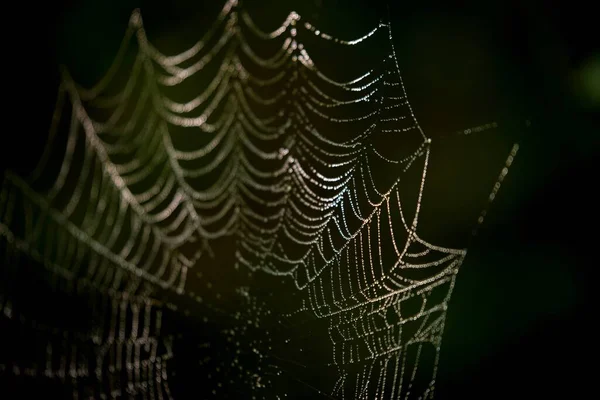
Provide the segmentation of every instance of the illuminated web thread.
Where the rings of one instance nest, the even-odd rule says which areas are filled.
[[[5,282],[0,291],[0,323],[5,339],[16,333],[22,339],[16,343],[4,341],[1,346],[3,355],[19,351],[19,359],[0,360],[0,376],[13,376],[27,384],[32,378],[52,389],[54,382],[71,389],[73,398],[113,398],[126,396],[143,399],[172,399],[168,383],[167,364],[172,356],[170,339],[161,333],[162,317],[161,305],[153,300],[113,292],[109,295],[88,285],[92,282],[77,284],[65,276],[49,278],[53,290],[61,290],[68,294],[68,301],[51,312],[56,313],[82,312],[74,305],[74,299],[84,300],[86,316],[79,321],[86,321],[74,327],[62,326],[44,315],[32,318],[24,301],[42,294],[32,288],[25,293],[17,287],[27,287],[20,280],[31,279],[31,275],[23,274],[22,269],[29,270],[32,261],[47,263],[24,242],[16,239],[3,228],[0,243],[3,265],[2,274]],[[52,271],[53,266],[43,265]],[[51,298],[44,301],[56,301]]]
[[[417,389],[422,397],[432,396],[446,305],[465,250],[435,246],[420,238],[416,231],[431,142],[422,131],[408,102],[392,43],[390,24],[383,22],[357,40],[342,40],[322,32],[292,11],[275,31],[262,32],[234,0],[229,0],[203,38],[181,54],[165,55],[148,41],[139,11],[134,12],[117,59],[104,77],[91,89],[76,85],[65,70],[50,140],[40,163],[28,181],[7,173],[0,195],[0,226],[10,237],[16,237],[43,262],[105,291],[147,296],[157,287],[183,292],[188,268],[195,264],[201,253],[187,254],[184,244],[200,240],[203,250],[210,240],[229,235],[238,236],[237,263],[271,274],[292,276],[298,289],[304,292],[306,309],[319,318],[327,318],[334,348],[333,361],[341,373],[333,394],[361,398],[407,397]],[[309,34],[343,47],[359,46],[372,40],[385,40],[388,51],[372,69],[352,80],[338,81],[321,72],[300,39]],[[50,189],[43,189],[37,180],[50,173],[45,165],[53,152],[65,102],[71,119],[63,162]],[[413,189],[420,195],[412,221],[405,220],[399,184],[405,174],[423,166],[421,184]],[[424,388],[413,389],[421,348],[430,343],[435,351],[434,369]],[[187,101],[173,100],[167,94],[171,88],[183,87],[200,75],[205,83],[200,93]],[[128,49],[135,47],[135,57],[124,86],[115,93],[111,86],[122,71]],[[253,48],[252,40],[275,44],[278,49],[265,59]],[[372,171],[386,168],[391,179],[381,181]],[[199,144],[193,149],[182,146],[183,136]],[[73,154],[83,154],[82,166],[73,167]],[[23,215],[23,220],[11,225],[13,214]],[[87,271],[79,271],[84,259],[91,263]],[[344,137],[332,136],[330,131],[346,133]],[[405,305],[420,302],[415,311]],[[412,349],[417,349],[412,361],[407,361]]]

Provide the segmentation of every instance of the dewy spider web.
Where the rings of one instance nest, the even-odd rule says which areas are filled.
[[[229,0],[203,39],[181,54],[166,56],[147,39],[139,11],[133,13],[122,47],[107,74],[90,90],[77,85],[65,70],[47,146],[36,169],[26,178],[6,172],[0,194],[0,231],[6,259],[3,282],[16,281],[21,257],[49,271],[55,286],[95,304],[93,326],[80,328],[81,335],[61,336],[61,330],[28,318],[25,306],[17,306],[17,291],[5,286],[0,303],[5,316],[45,334],[44,363],[23,367],[2,362],[2,372],[68,381],[74,397],[117,397],[170,398],[165,362],[173,356],[169,335],[161,334],[161,312],[168,311],[158,299],[158,292],[186,295],[186,277],[214,239],[236,236],[236,263],[241,267],[291,279],[302,296],[302,307],[288,314],[288,319],[301,313],[327,321],[333,351],[330,357],[340,376],[330,393],[334,398],[432,398],[447,304],[466,250],[435,246],[418,235],[421,196],[426,179],[431,141],[420,127],[407,100],[392,41],[390,23],[382,22],[359,39],[344,40],[325,34],[293,12],[272,32],[261,31],[235,0]],[[369,71],[351,80],[337,81],[322,72],[300,40],[305,35],[348,49],[374,40],[385,43],[386,53]],[[407,206],[399,183],[409,172],[421,176],[414,188],[416,201]],[[174,101],[173,88],[199,87],[193,79],[202,75],[203,90],[184,101]],[[418,382],[419,360],[429,350],[433,355],[424,384]],[[119,81],[130,47],[138,47],[125,83]],[[493,200],[518,148],[514,147],[489,199]],[[265,57],[255,45],[277,48]],[[59,132],[69,131],[63,148]],[[55,169],[51,161],[58,154],[61,164]]]

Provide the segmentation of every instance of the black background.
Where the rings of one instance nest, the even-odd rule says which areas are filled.
[[[473,126],[497,120],[501,129],[479,135],[504,135],[506,142],[518,141],[522,149],[487,219],[472,245],[471,252],[461,271],[450,307],[441,354],[437,398],[577,398],[593,392],[597,332],[594,327],[597,314],[593,306],[596,224],[596,158],[599,131],[594,119],[599,106],[586,102],[577,88],[577,73],[587,61],[600,56],[593,12],[572,2],[561,4],[537,1],[446,2],[442,5],[427,1],[408,3],[397,1],[390,6],[399,61],[413,107],[425,130],[441,136]],[[15,24],[5,35],[4,79],[11,91],[2,95],[7,103],[0,143],[2,167],[25,168],[35,161],[46,134],[58,82],[58,64],[65,63],[78,80],[93,82],[107,67],[119,44],[132,8],[141,6],[147,21],[162,21],[161,29],[177,29],[177,16],[200,5],[185,1],[171,2],[169,6],[155,2],[72,0],[52,3],[53,8],[39,9],[30,5],[3,14],[4,24]],[[386,9],[372,2],[308,1],[298,4],[279,4],[263,8],[281,18],[277,10],[291,10],[297,5],[301,14],[351,33],[354,28],[348,21]],[[470,180],[464,178],[453,183],[458,190]],[[532,122],[527,130],[525,120]]]

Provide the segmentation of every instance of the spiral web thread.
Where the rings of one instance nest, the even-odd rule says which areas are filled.
[[[47,334],[46,364],[25,368],[0,363],[3,372],[69,381],[75,396],[108,398],[126,395],[160,399],[171,397],[165,369],[171,354],[168,336],[160,336],[162,304],[152,299],[157,290],[184,296],[187,274],[215,238],[236,236],[236,264],[272,275],[289,276],[304,296],[303,307],[296,312],[327,320],[333,349],[332,360],[340,375],[330,395],[336,398],[432,398],[447,305],[466,250],[435,246],[418,235],[421,196],[426,179],[431,141],[419,126],[406,95],[392,41],[390,24],[383,21],[362,37],[345,41],[322,32],[292,11],[276,31],[263,32],[234,0],[229,0],[203,38],[183,53],[165,56],[147,39],[139,11],[132,14],[122,47],[107,74],[92,88],[80,88],[64,69],[48,144],[35,170],[26,178],[6,172],[0,193],[0,230],[6,262],[4,282],[8,282],[23,256],[45,267],[63,286],[91,297],[98,306],[98,324],[79,336],[66,338],[48,326],[33,322],[34,328]],[[305,34],[347,49],[377,40],[386,43],[387,54],[372,69],[350,81],[338,81],[321,72],[300,40]],[[178,88],[207,71],[212,75],[200,93],[186,101],[174,101],[166,94],[170,88]],[[399,183],[408,172],[419,174],[416,206],[407,210]],[[5,284],[0,304],[6,318],[32,325],[32,321],[17,312]],[[127,80],[115,94],[110,91],[130,47],[137,46]],[[427,372],[426,384],[414,387],[422,353],[432,351],[433,369]],[[519,147],[515,145],[489,199],[493,201]],[[252,47],[252,41],[278,47],[266,59]],[[50,161],[55,154],[63,154],[59,169],[52,168]],[[192,149],[177,144],[189,139],[198,145]],[[63,126],[69,131],[64,144],[58,139]],[[391,171],[381,178],[371,171]],[[50,187],[42,182],[52,176]]]

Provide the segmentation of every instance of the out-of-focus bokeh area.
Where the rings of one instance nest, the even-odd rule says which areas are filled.
[[[469,254],[460,272],[449,309],[441,353],[436,398],[578,398],[592,392],[596,337],[591,292],[596,288],[590,272],[594,270],[597,202],[595,193],[599,128],[596,120],[600,107],[600,43],[594,12],[569,1],[557,6],[541,1],[471,1],[457,2],[389,1],[395,48],[409,99],[424,131],[433,138],[431,168],[423,210],[423,223],[431,241],[450,246],[465,243],[513,143],[519,143],[520,151],[477,236],[470,240]],[[113,60],[133,9],[140,7],[148,34],[157,44],[180,52],[199,38],[222,2],[182,1],[71,1],[54,2],[45,12],[25,3],[25,12],[5,13],[5,20],[15,19],[15,27],[6,38],[11,48],[2,59],[8,70],[4,78],[15,92],[4,96],[14,109],[4,114],[4,129],[0,141],[1,167],[24,171],[37,161],[45,140],[59,82],[59,65],[65,64],[76,81],[88,87],[102,76]],[[284,1],[246,0],[243,5],[264,28],[277,27],[291,10],[339,37],[353,37],[364,33],[389,11],[377,1],[307,0]],[[466,135],[464,130],[494,122],[498,128]],[[183,398],[195,398],[192,384],[176,389]],[[219,263],[205,274],[219,280]],[[202,332],[218,342],[220,333]],[[194,384],[203,385],[206,378],[199,376]]]

